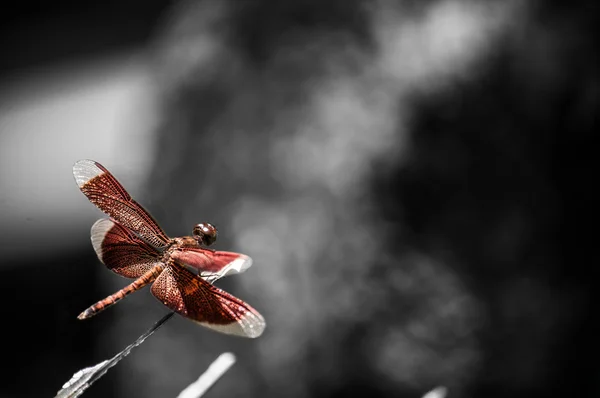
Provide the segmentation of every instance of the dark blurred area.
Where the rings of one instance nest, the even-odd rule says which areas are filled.
[[[238,362],[206,396],[331,397],[351,395],[420,397],[437,386],[447,387],[449,397],[594,396],[597,372],[590,305],[597,300],[592,288],[591,218],[592,144],[598,104],[597,43],[592,33],[598,17],[595,3],[428,1],[200,1],[109,2],[91,6],[71,1],[42,6],[24,3],[2,17],[0,35],[4,53],[0,66],[0,154],[20,162],[13,170],[0,158],[0,206],[3,223],[0,272],[12,300],[3,306],[3,341],[10,342],[0,397],[52,396],[77,370],[113,356],[167,312],[146,290],[86,322],[76,320],[77,313],[128,283],[99,264],[88,241],[89,227],[98,214],[70,180],[70,164],[90,155],[110,169],[171,236],[189,235],[194,224],[206,220],[220,227],[217,249],[243,252],[254,258],[254,266],[244,274],[219,281],[219,286],[251,304],[265,316],[268,329],[255,341],[215,334],[177,316],[90,389],[86,397],[175,397],[223,351],[235,352]],[[145,135],[128,135],[126,127],[99,139],[87,130],[76,131],[70,140],[55,134],[41,150],[9,146],[18,141],[10,96],[36,98],[36,84],[15,89],[25,70],[74,65],[106,56],[129,65],[131,54],[143,54],[122,78],[103,77],[98,85],[126,85],[129,78],[152,90],[150,105],[129,112],[134,121],[158,118]],[[69,206],[27,197],[28,176],[43,176],[47,167],[60,182],[51,194]],[[69,147],[56,165],[35,162],[56,148]],[[20,211],[38,203],[42,210],[32,220]],[[36,250],[36,240],[42,240],[54,250]],[[32,135],[34,144],[43,132],[19,132]],[[99,152],[81,145],[92,141]]]
[[[42,67],[50,63],[66,63],[74,61],[79,57],[95,57],[103,53],[111,53],[119,49],[142,45],[150,39],[153,29],[163,12],[171,2],[164,0],[140,1],[106,1],[99,3],[87,3],[69,0],[62,0],[50,3],[26,1],[22,2],[14,2],[4,10],[0,19],[0,45],[4,50],[4,55],[0,60],[0,72],[1,76],[31,68]]]

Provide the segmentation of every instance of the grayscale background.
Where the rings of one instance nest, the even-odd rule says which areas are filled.
[[[129,282],[107,270],[96,258],[89,240],[89,228],[102,214],[79,192],[70,171],[77,159],[90,158],[105,164],[171,236],[189,235],[194,224],[208,220],[220,229],[216,249],[246,252],[255,262],[248,272],[217,283],[264,314],[268,328],[258,340],[241,339],[214,333],[180,317],[174,318],[89,390],[85,397],[174,397],[201,374],[216,356],[230,350],[239,360],[206,397],[421,397],[436,386],[446,386],[449,397],[591,396],[599,373],[590,316],[593,294],[592,209],[597,147],[589,143],[597,122],[598,96],[597,7],[595,1],[555,2],[528,1],[240,0],[87,2],[62,0],[40,5],[24,1],[2,11],[0,27],[0,256],[2,363],[0,397],[51,397],[76,371],[117,354],[168,311],[144,289],[88,321],[77,321],[77,314]]]

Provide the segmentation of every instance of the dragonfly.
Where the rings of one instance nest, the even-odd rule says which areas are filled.
[[[90,201],[109,217],[96,221],[91,228],[91,242],[99,260],[112,271],[121,276],[135,280],[125,287],[92,305],[79,315],[79,319],[90,318],[134,292],[152,283],[151,293],[170,310],[203,326],[225,334],[251,338],[259,337],[264,331],[266,324],[262,315],[248,304],[214,285],[215,281],[225,276],[245,272],[252,264],[252,260],[248,255],[226,251],[218,251],[207,248],[217,240],[217,228],[209,223],[199,223],[193,227],[192,236],[169,238],[150,214],[133,199],[113,175],[98,162],[86,159],[77,161],[73,166],[73,175],[79,188]]]

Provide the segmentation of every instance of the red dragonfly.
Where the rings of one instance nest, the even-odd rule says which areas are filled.
[[[212,285],[218,279],[224,276],[243,272],[253,264],[251,258],[243,254],[207,249],[217,238],[217,229],[209,223],[198,223],[193,229],[192,236],[169,238],[149,213],[132,198],[112,174],[99,163],[91,160],[78,160],[73,167],[73,174],[80,189],[93,204],[108,215],[111,219],[100,219],[91,227],[91,241],[98,258],[112,271],[124,277],[136,279],[131,284],[91,306],[79,315],[79,319],[89,318],[137,290],[152,283],[151,293],[171,310],[204,326],[223,333],[252,338],[260,336],[266,327],[264,318],[247,303]]]

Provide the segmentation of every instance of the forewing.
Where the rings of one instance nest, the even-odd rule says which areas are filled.
[[[132,198],[112,174],[99,163],[91,160],[78,160],[73,167],[73,174],[80,189],[92,203],[119,223],[137,233],[145,240],[156,247],[165,246],[169,240],[167,236],[148,212]]]
[[[252,338],[260,337],[265,327],[264,318],[254,309],[250,305],[205,281],[200,277],[192,273],[173,261],[155,281],[151,289],[155,297],[172,310],[204,326],[222,333]]]
[[[252,264],[252,260],[249,256],[239,253],[198,248],[183,248],[173,252],[171,256],[179,262],[195,268],[201,276],[210,278],[213,282],[222,277],[233,274],[241,273],[248,269]]]
[[[141,239],[124,227],[108,219],[100,219],[94,223],[91,229],[91,239],[93,247],[99,259],[110,269],[116,273],[125,277],[132,278],[138,278],[151,269],[160,261],[160,253],[153,247]]]

